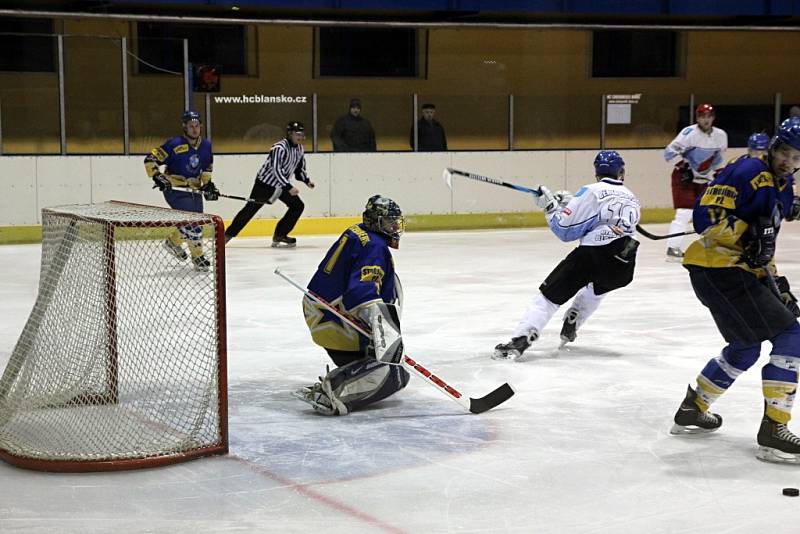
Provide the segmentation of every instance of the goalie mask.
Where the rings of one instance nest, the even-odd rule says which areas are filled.
[[[392,248],[399,248],[400,237],[405,232],[405,221],[400,208],[396,202],[386,197],[379,195],[375,195],[368,200],[365,211],[363,213],[363,223],[366,229],[383,235],[389,238],[389,246]]]

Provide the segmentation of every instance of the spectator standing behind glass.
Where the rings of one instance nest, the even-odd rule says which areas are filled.
[[[376,151],[376,139],[374,130],[369,121],[361,116],[361,100],[354,98],[350,100],[350,105],[349,113],[337,119],[331,132],[331,137],[335,152],[372,152]]]
[[[701,104],[696,109],[696,123],[683,129],[665,149],[664,158],[668,162],[680,157],[671,174],[671,182],[673,202],[676,213],[669,229],[670,235],[686,231],[692,216],[695,200],[702,195],[713,176],[713,171],[723,165],[723,154],[729,145],[726,132],[713,126],[715,115],[714,107],[709,104]],[[680,247],[683,237],[679,236],[670,239],[667,244],[666,261],[681,261],[684,255]]]
[[[444,128],[434,117],[436,109],[434,104],[428,103],[422,105],[422,117],[417,121],[418,144],[418,151],[447,151],[447,142]],[[414,150],[414,129],[412,125],[410,133],[410,147]]]

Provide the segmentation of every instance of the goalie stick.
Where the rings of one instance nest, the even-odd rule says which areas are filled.
[[[535,189],[511,183],[489,177],[459,170],[448,167],[443,170],[443,178],[448,187],[452,189],[452,176],[456,175],[483,182],[501,186],[532,194],[537,197],[540,196],[539,188]]]
[[[505,383],[483,397],[477,398],[467,398],[460,392],[432,373],[415,360],[404,354],[402,358],[402,364],[388,364],[392,365],[404,365],[423,378],[425,382],[446,395],[467,410],[473,413],[478,414],[485,412],[504,402],[514,395],[514,390],[509,384]],[[361,334],[368,338],[372,337],[367,326],[363,325],[360,321],[337,309],[321,297],[300,285],[277,267],[273,272],[282,278],[305,294],[308,298],[321,305],[328,311],[334,314]]]
[[[696,232],[692,231],[688,231],[675,233],[664,235],[656,235],[651,233],[647,231],[639,225],[637,225],[636,230],[645,237],[646,237],[652,240],[661,240],[676,237],[695,234]]]

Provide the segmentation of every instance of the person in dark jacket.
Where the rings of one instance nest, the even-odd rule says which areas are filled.
[[[361,116],[361,101],[354,97],[350,102],[350,109],[348,114],[337,119],[331,132],[331,137],[335,152],[372,152],[376,151],[376,142],[375,133],[369,121]]]
[[[447,142],[444,127],[434,117],[436,108],[434,104],[427,103],[422,105],[422,116],[418,121],[417,125],[418,141],[418,151],[447,151]],[[410,133],[410,147],[414,150],[414,129],[412,125]]]

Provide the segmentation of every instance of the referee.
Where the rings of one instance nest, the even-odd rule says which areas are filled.
[[[258,172],[249,198],[271,205],[276,200],[280,200],[288,207],[288,211],[277,223],[272,240],[272,247],[296,247],[296,239],[288,236],[295,226],[304,209],[304,204],[299,196],[299,190],[290,184],[290,179],[293,174],[295,179],[303,182],[311,189],[316,185],[308,178],[302,143],[305,138],[305,131],[302,122],[295,121],[288,123],[285,138],[275,143],[271,148],[266,160]],[[226,243],[236,236],[260,209],[263,204],[256,202],[247,202],[235,217],[225,232]]]

